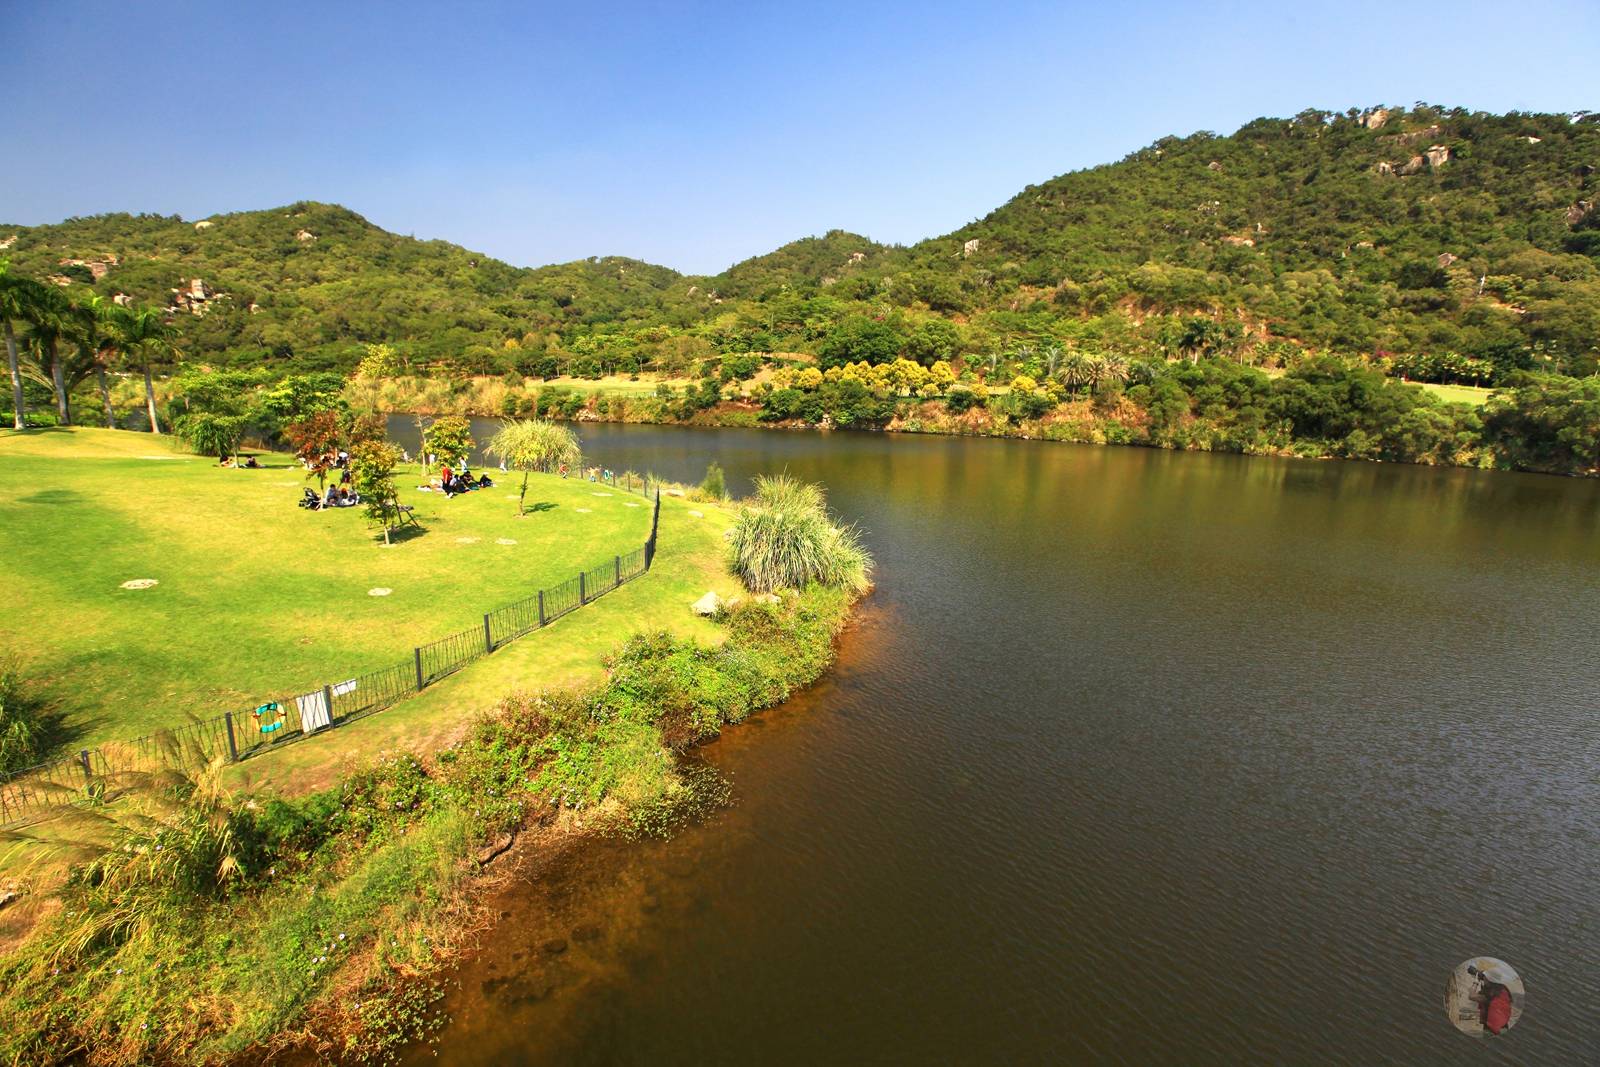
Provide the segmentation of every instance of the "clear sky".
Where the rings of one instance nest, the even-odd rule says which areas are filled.
[[[841,227],[893,243],[949,232],[1054,174],[1115,160],[1164,134],[1231,130],[1257,116],[1420,100],[1487,111],[1600,109],[1600,2],[1436,3],[990,3],[802,4],[408,3],[173,3],[0,0],[0,221],[33,224],[107,211],[176,213],[190,219],[311,199],[341,203],[392,231],[447,239],[524,266],[619,253],[693,272],[711,272],[799,237]]]

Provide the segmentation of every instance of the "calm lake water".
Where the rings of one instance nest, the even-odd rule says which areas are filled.
[[[1547,477],[946,438],[600,426],[583,429],[587,449],[605,464],[696,481],[715,458],[742,492],[754,474],[783,470],[827,484],[835,509],[861,526],[879,564],[877,589],[844,642],[838,669],[815,689],[707,747],[702,755],[733,781],[735,804],[668,843],[606,844],[513,885],[484,955],[462,970],[447,1002],[453,1021],[415,1063],[1441,1063],[1600,1063],[1600,484]],[[1486,1043],[1456,1033],[1441,1008],[1450,969],[1475,953],[1507,959],[1527,982],[1526,1010],[1515,1031]]]

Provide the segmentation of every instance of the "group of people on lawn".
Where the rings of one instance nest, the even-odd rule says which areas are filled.
[[[336,483],[328,485],[324,495],[320,497],[309,488],[305,488],[301,506],[310,510],[321,510],[338,507],[354,507],[362,502],[359,493],[354,489],[349,453],[342,450],[323,456],[323,465],[340,471],[340,476]],[[301,460],[308,470],[317,469],[308,462]]]

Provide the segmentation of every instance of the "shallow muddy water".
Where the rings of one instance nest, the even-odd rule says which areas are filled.
[[[716,458],[741,492],[753,474],[784,469],[827,484],[836,510],[862,525],[880,581],[825,682],[702,751],[734,783],[734,805],[668,843],[599,845],[513,888],[483,956],[461,969],[436,1057],[422,1048],[414,1061],[457,1064],[826,1062],[1313,1063],[1600,1063],[1600,484],[1536,476],[958,439],[592,425],[585,446],[606,465],[696,481]],[[1509,961],[1526,981],[1526,1009],[1514,1031],[1486,1043],[1455,1032],[1441,1006],[1452,967],[1479,953]]]

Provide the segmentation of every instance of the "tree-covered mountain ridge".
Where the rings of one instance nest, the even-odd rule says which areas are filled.
[[[646,364],[666,345],[699,355],[757,351],[819,351],[858,319],[888,323],[911,351],[931,320],[945,320],[937,355],[970,360],[1046,341],[1139,355],[1224,352],[1248,362],[1284,363],[1300,348],[1368,358],[1415,377],[1480,381],[1528,366],[1592,372],[1600,330],[1600,121],[1590,114],[1493,114],[1421,105],[1255,120],[1227,137],[1205,132],[1159,140],[1119,161],[1051,178],[953,233],[899,248],[841,231],[800,240],[703,278],[616,256],[522,269],[443,241],[420,241],[386,232],[345,208],[314,203],[186,221],[176,217],[107,215],[36,227],[0,227],[15,270],[177,308],[191,359],[348,368],[364,343],[390,342],[413,364],[483,373],[588,359],[609,365]]]

